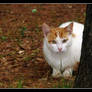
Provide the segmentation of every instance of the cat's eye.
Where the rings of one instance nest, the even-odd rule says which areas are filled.
[[[68,39],[64,39],[62,42],[64,43],[67,42]]]
[[[51,41],[53,42],[51,43],[56,44],[56,41],[54,40]]]

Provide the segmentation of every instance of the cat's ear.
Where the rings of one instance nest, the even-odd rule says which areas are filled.
[[[48,36],[47,35],[50,31],[50,27],[45,23],[43,23],[42,28],[44,35],[44,36]]]
[[[65,28],[66,31],[70,33],[68,34],[71,34],[73,30],[73,23],[72,23],[67,26]]]

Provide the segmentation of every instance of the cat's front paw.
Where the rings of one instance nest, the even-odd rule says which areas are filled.
[[[61,73],[53,74],[52,72],[52,77],[55,78],[57,78],[62,77]]]
[[[62,76],[61,72],[59,70],[53,69],[52,77],[54,78],[58,78]]]
[[[71,78],[72,76],[72,71],[66,70],[63,72],[63,77],[66,78]]]

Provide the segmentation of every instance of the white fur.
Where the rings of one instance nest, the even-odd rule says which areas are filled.
[[[73,65],[77,62],[81,61],[80,60],[82,43],[82,39],[84,27],[84,25],[76,22],[73,22],[73,32],[76,36],[73,38],[72,39],[72,45],[69,46],[67,50],[63,53],[56,53],[51,51],[51,47],[50,49],[47,42],[47,38],[44,38],[43,50],[45,58],[48,63],[53,69],[53,71],[52,76],[54,77],[65,76],[63,77],[72,76]],[[61,23],[60,28],[68,26],[71,22],[67,22],[62,24]],[[71,37],[70,38],[71,40]]]

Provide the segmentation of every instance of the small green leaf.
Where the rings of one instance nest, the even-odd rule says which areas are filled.
[[[25,56],[24,61],[30,61],[31,59],[31,57],[29,56],[27,57],[26,58]]]
[[[7,39],[7,37],[5,36],[1,36],[1,39],[4,41],[8,40]]]
[[[36,13],[37,11],[37,9],[32,9],[32,13]]]
[[[86,13],[84,11],[84,16],[86,16]]]
[[[23,26],[22,31],[24,31],[28,28],[24,27]]]
[[[27,29],[26,27],[22,27],[20,31],[21,34],[24,38],[24,31],[28,30]]]

